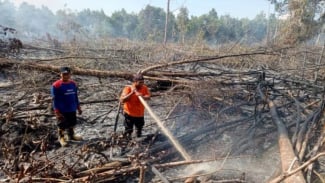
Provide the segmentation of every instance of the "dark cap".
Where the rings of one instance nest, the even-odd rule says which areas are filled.
[[[136,74],[134,75],[133,76],[133,80],[134,82],[139,81],[143,81],[144,79],[143,75],[141,74]]]
[[[60,69],[60,73],[70,73],[71,71],[72,70],[68,67],[61,67]]]

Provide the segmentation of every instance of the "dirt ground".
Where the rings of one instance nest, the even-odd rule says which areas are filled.
[[[151,62],[142,54],[135,57],[118,56],[119,60],[108,60],[108,55],[99,55],[107,59],[72,58],[38,61],[42,59],[28,60],[31,53],[26,49],[20,57],[24,59],[13,64],[2,65],[0,72],[0,103],[1,125],[0,182],[27,182],[31,180],[35,182],[62,182],[66,181],[87,182],[160,182],[165,178],[172,182],[183,182],[188,178],[194,176],[201,182],[225,181],[258,183],[267,182],[281,174],[281,160],[278,141],[278,130],[272,119],[270,110],[262,99],[258,98],[257,86],[260,81],[260,70],[255,69],[266,63],[256,62],[244,65],[238,65],[236,57],[230,65],[230,61],[205,63],[194,62],[152,72],[147,74],[146,81],[152,92],[152,98],[148,103],[154,112],[191,157],[191,162],[185,162],[181,155],[158,126],[156,120],[146,111],[145,119],[146,123],[142,138],[129,140],[122,138],[123,126],[123,116],[118,111],[118,103],[117,99],[122,88],[131,82],[122,77],[102,77],[90,74],[93,70],[108,71],[125,71],[133,73],[153,65],[166,63],[158,59],[161,55],[150,55]],[[83,113],[79,118],[75,131],[85,139],[80,142],[70,142],[69,147],[61,147],[57,141],[56,122],[51,109],[50,84],[58,78],[57,71],[40,69],[39,65],[50,65],[54,69],[63,65],[89,70],[89,75],[74,73],[73,78],[78,84],[80,92],[79,96]],[[283,73],[270,68],[264,81],[265,86],[272,85],[266,93],[277,102],[279,115],[286,125],[291,138],[294,139],[295,129],[297,115],[294,103],[282,93],[283,89],[293,92],[297,92],[277,77]],[[306,107],[305,116],[300,118],[301,123],[317,109],[318,105],[308,108],[306,106],[318,100],[322,93],[311,95],[312,91],[306,89],[297,95],[301,104]],[[162,89],[156,79],[157,77],[180,81]],[[317,134],[321,133],[315,125],[313,139],[309,144],[316,144]],[[118,113],[118,130],[114,134],[114,124]],[[168,60],[175,57],[171,54],[164,57]],[[172,79],[167,73],[175,74]],[[2,59],[3,64],[9,60]],[[154,169],[159,169],[159,175]],[[130,58],[137,58],[133,62]],[[117,167],[111,163],[118,163]],[[190,75],[180,75],[186,73]]]
[[[215,129],[205,134],[200,135],[194,139],[196,145],[189,144],[189,148],[185,143],[184,147],[194,160],[207,159],[217,159],[214,161],[200,164],[196,167],[194,172],[191,166],[184,166],[168,169],[163,173],[168,177],[183,177],[190,176],[197,171],[206,173],[217,172],[217,174],[225,175],[229,174],[230,178],[234,174],[240,177],[242,173],[246,172],[245,178],[253,182],[263,182],[271,176],[270,171],[274,172],[278,166],[279,160],[275,154],[278,153],[276,145],[274,141],[276,137],[263,140],[257,144],[253,144],[246,153],[241,153],[234,155],[229,155],[235,150],[233,146],[246,132],[252,122],[251,120],[243,121],[244,124],[222,127],[222,124],[226,124],[231,120],[240,119],[242,114],[236,111],[230,112],[233,115],[227,119],[216,119],[213,115],[207,114],[204,108],[198,108],[192,105],[187,97],[182,97],[180,101],[168,101],[172,98],[168,95],[172,95],[176,98],[174,93],[167,93],[160,96],[154,96],[149,103],[160,118],[164,120],[165,126],[171,130],[175,137],[177,137],[189,134],[207,124],[215,122]],[[91,168],[115,158],[127,158],[137,151],[143,151],[148,148],[149,142],[144,142],[132,141],[128,143],[123,141],[120,145],[111,146],[114,126],[117,113],[117,108],[118,102],[113,100],[112,102],[105,102],[82,104],[83,114],[78,117],[79,124],[76,127],[76,133],[83,135],[84,141],[80,142],[73,142],[67,147],[60,147],[57,139],[55,118],[46,107],[42,110],[30,111],[26,113],[32,115],[41,114],[48,114],[49,116],[36,119],[33,129],[27,129],[26,137],[31,141],[24,145],[33,146],[28,150],[34,150],[33,158],[37,159],[37,161],[52,162],[55,170],[66,171],[64,165],[72,165],[77,162],[76,169]],[[107,99],[113,99],[116,97],[107,89],[110,85],[114,85],[118,88],[122,88],[129,81],[115,82],[108,80],[102,80],[100,89],[97,78],[90,79],[77,76],[73,77],[80,85],[80,101],[99,101]],[[144,138],[154,134],[158,128],[155,121],[147,112],[145,118],[146,124],[144,131]],[[33,96],[25,96],[25,100],[20,101],[25,108],[41,106],[33,103]],[[12,96],[13,91],[7,90],[2,90],[3,96],[19,98],[27,93],[22,92]],[[48,106],[49,91],[45,93],[49,86],[44,85],[42,89],[42,95],[46,102],[41,104],[43,106]],[[123,115],[119,113],[119,118],[117,132],[118,137],[123,131]],[[23,131],[25,126],[20,121],[15,124],[11,124],[13,132],[18,130]],[[41,152],[38,146],[45,137],[47,139],[45,152]],[[11,138],[1,137],[7,140],[12,141],[18,140],[17,146],[21,145],[17,134],[12,134]],[[175,102],[180,102],[169,117],[164,119],[168,112],[173,106]],[[172,159],[168,159],[161,162],[175,161],[179,161],[183,159],[176,153]],[[152,154],[146,156],[144,161],[148,161],[156,157],[162,152]],[[83,148],[93,148],[79,160]],[[158,181],[155,176],[148,174],[148,182],[153,182]],[[158,130],[163,142],[168,139]],[[137,176],[126,180],[127,181],[137,181]],[[221,105],[216,101],[209,105]],[[8,166],[8,162],[4,161],[4,166]],[[220,110],[216,106],[214,110]],[[159,139],[155,144],[159,145]],[[233,128],[230,132],[228,128]],[[17,103],[15,107],[20,106]]]

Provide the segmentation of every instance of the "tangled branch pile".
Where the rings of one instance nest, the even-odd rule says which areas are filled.
[[[302,182],[323,180],[324,168],[323,164],[324,118],[324,82],[323,55],[324,49],[316,47],[274,48],[261,48],[252,50],[220,48],[216,50],[202,47],[198,49],[170,46],[162,48],[158,46],[140,46],[120,43],[111,49],[97,49],[77,47],[62,50],[45,48],[25,47],[17,59],[0,58],[0,92],[2,96],[0,100],[1,149],[0,158],[1,169],[0,176],[2,181],[29,182],[121,182],[126,181],[153,182],[178,182],[198,180],[202,182]],[[117,98],[122,87],[129,82],[130,75],[142,70],[153,95],[150,105],[168,128],[192,157],[192,161],[184,161],[165,136],[159,130],[154,120],[146,115],[145,138],[127,141],[120,136],[124,125],[119,121],[118,133],[113,133],[113,127],[117,112]],[[55,120],[51,110],[51,99],[49,95],[49,85],[58,78],[57,71],[61,65],[70,65],[73,69],[73,75],[79,86],[84,115],[78,118],[80,123],[77,130],[86,140],[62,149],[57,142]]]

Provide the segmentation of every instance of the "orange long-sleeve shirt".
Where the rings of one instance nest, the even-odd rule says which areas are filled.
[[[124,112],[133,117],[143,117],[144,115],[144,110],[145,108],[141,102],[136,94],[134,93],[129,97],[127,101],[124,102],[123,107]],[[141,93],[144,96],[150,96],[150,92],[147,86],[146,85],[142,85],[141,88],[137,89],[137,91]],[[121,95],[122,97],[127,95],[132,92],[132,87],[130,86],[126,86],[123,90]]]

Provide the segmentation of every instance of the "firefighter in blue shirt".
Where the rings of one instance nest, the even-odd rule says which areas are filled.
[[[58,131],[58,138],[61,146],[67,146],[67,141],[72,140],[79,141],[83,139],[79,136],[74,133],[74,127],[77,122],[76,112],[80,115],[83,113],[80,107],[78,96],[78,89],[76,84],[71,78],[71,69],[68,67],[60,67],[60,79],[54,82],[51,87],[51,92],[53,103],[53,109],[58,122],[57,121]],[[66,132],[67,138],[64,137]]]

